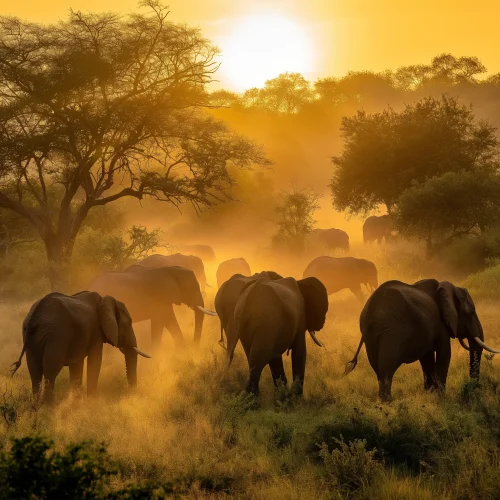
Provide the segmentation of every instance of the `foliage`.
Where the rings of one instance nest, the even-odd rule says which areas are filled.
[[[341,128],[344,140],[343,154],[332,159],[335,168],[331,185],[334,207],[338,210],[347,210],[351,213],[366,212],[384,203],[391,212],[402,193],[416,181],[423,182],[429,178],[442,175],[447,172],[475,172],[479,169],[490,171],[498,167],[499,143],[493,128],[485,122],[478,121],[470,108],[459,104],[456,99],[445,95],[440,98],[425,98],[415,104],[407,105],[403,111],[397,112],[390,108],[380,113],[370,114],[360,111],[353,117],[343,117]]]
[[[92,266],[94,271],[115,270],[122,269],[128,265],[143,259],[151,252],[162,245],[162,232],[159,228],[149,231],[143,226],[133,226],[128,231],[107,233],[89,228],[83,230],[75,247],[75,263],[79,266]]]
[[[240,168],[267,161],[259,147],[229,131],[226,125],[203,112],[210,104],[205,88],[218,66],[214,59],[218,50],[195,29],[168,21],[168,10],[157,0],[148,0],[142,3],[148,13],[121,17],[117,15],[71,12],[69,20],[52,26],[30,23],[7,17],[0,18],[0,180],[0,207],[13,211],[30,223],[44,243],[55,274],[62,272],[59,265],[70,261],[75,240],[84,220],[92,209],[125,197],[140,199],[150,197],[177,205],[188,201],[197,208],[212,206],[223,199],[232,183],[228,168],[233,165]]]
[[[264,108],[275,113],[284,113],[288,114],[295,113],[301,109],[304,105],[312,100],[313,95],[310,84],[300,73],[285,73],[279,75],[275,78],[265,82],[265,86],[261,89],[253,88],[245,92],[242,97],[242,102],[244,106],[250,107],[252,106]]]
[[[318,203],[320,196],[313,192],[294,188],[293,190],[283,193],[281,201],[276,207],[276,221],[277,231],[273,239],[273,243],[277,246],[300,251],[304,249],[305,241],[307,237],[312,230],[315,222],[313,218],[314,213],[319,207]]]
[[[402,193],[397,202],[394,213],[396,224],[401,234],[418,237],[426,240],[430,251],[448,244],[456,238],[476,234],[499,219],[500,215],[500,178],[497,174],[477,170],[474,171],[448,172],[440,176],[433,177],[421,183],[416,183]]]
[[[338,487],[347,492],[355,490],[365,485],[370,484],[383,469],[382,464],[375,459],[376,450],[366,451],[366,440],[356,440],[346,443],[341,439],[337,439],[339,448],[335,449],[330,452],[327,445],[323,443],[320,450],[320,457],[323,459],[327,477],[332,487]]]

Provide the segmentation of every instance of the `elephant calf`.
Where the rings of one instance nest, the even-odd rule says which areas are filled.
[[[302,395],[306,360],[306,346],[305,333],[307,329],[316,345],[322,345],[316,338],[315,333],[323,328],[328,308],[328,298],[325,286],[317,279],[312,277],[297,281],[291,277],[277,280],[259,279],[250,284],[240,295],[234,313],[234,322],[230,325],[228,352],[231,363],[237,342],[241,341],[248,360],[250,373],[247,392],[258,394],[261,374],[265,366],[269,364],[275,385],[280,380],[286,384],[286,378],[283,365],[282,354],[291,349],[293,378],[298,395]]]
[[[135,387],[137,380],[137,354],[150,357],[138,350],[131,318],[124,304],[109,296],[103,297],[95,292],[82,292],[72,296],[68,296],[60,293],[51,293],[35,303],[31,308],[23,323],[23,347],[19,360],[13,364],[12,376],[21,365],[22,358],[25,352],[32,385],[33,395],[38,396],[43,377],[45,381],[44,399],[52,402],[55,380],[63,366],[69,366],[70,380],[74,386],[80,386],[82,381],[84,361],[87,357],[87,391],[90,395],[96,391],[101,365],[103,344],[108,343],[120,349],[124,355],[129,387]]]
[[[398,281],[389,281],[381,285],[372,295],[361,312],[360,325],[362,337],[354,358],[346,367],[345,375],[355,368],[361,347],[365,343],[369,362],[377,376],[379,384],[379,396],[383,401],[391,400],[391,387],[394,374],[401,365],[420,361],[424,376],[424,390],[435,389],[444,391],[451,357],[451,339],[457,338],[462,346],[470,352],[470,377],[479,378],[482,349],[495,353],[500,353],[488,347],[484,342],[483,330],[475,309],[474,302],[466,289],[457,287],[447,281],[439,282],[434,279],[425,279],[411,285]],[[464,339],[468,340],[469,347],[465,344]]]
[[[361,284],[365,285],[367,289],[371,291],[376,289],[378,285],[378,275],[377,270],[373,262],[363,259],[349,257],[337,258],[326,256],[321,256],[310,262],[303,274],[304,278],[313,276],[322,281],[325,285],[329,295],[337,292],[343,289],[349,289],[358,299],[363,300],[363,294],[361,288]]]

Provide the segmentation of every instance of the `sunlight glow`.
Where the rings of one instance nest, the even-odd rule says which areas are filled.
[[[233,30],[221,45],[222,55],[222,65],[221,70],[234,89],[239,91],[248,89],[252,87],[262,87],[265,81],[285,72],[294,72],[307,73],[313,69],[313,51],[312,44],[305,30],[300,25],[289,19],[278,14],[263,14],[244,17],[236,23]]]

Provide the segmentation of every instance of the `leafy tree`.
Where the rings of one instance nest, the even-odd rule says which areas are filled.
[[[277,246],[282,246],[291,250],[302,251],[304,248],[306,238],[312,230],[316,221],[313,218],[314,213],[319,207],[318,203],[320,196],[314,192],[303,190],[294,189],[283,194],[281,202],[277,205],[275,210],[277,217],[276,221],[277,231],[273,238],[273,243]]]
[[[429,251],[450,243],[456,238],[476,234],[493,223],[497,225],[500,218],[500,178],[498,174],[481,171],[462,171],[460,172],[448,172],[440,176],[433,177],[404,191],[398,201],[395,213],[395,218],[399,231],[403,234],[425,239]]]
[[[307,103],[313,99],[313,94],[310,83],[299,73],[282,73],[278,77],[266,81],[265,85],[262,89],[254,88],[247,90],[244,94],[242,100],[243,104],[247,107],[261,107],[273,112],[278,113],[292,114],[298,111]]]
[[[178,205],[189,201],[198,209],[216,204],[225,198],[232,181],[228,166],[246,167],[254,163],[268,163],[262,151],[251,142],[230,132],[225,125],[202,111],[211,101],[205,90],[218,66],[214,59],[218,50],[195,29],[168,22],[168,12],[158,0],[143,0],[148,13],[131,15],[125,18],[115,15],[72,12],[68,21],[49,26],[26,22],[7,17],[0,17],[0,207],[13,211],[28,221],[45,244],[52,287],[60,286],[65,267],[70,261],[76,237],[90,210],[128,196],[139,200],[148,197]]]
[[[341,155],[333,158],[334,174],[331,184],[334,208],[341,211],[346,210],[353,214],[366,212],[384,204],[391,213],[402,193],[416,181],[423,182],[429,178],[449,172],[488,170],[493,171],[499,167],[499,142],[495,134],[495,129],[485,122],[476,119],[470,107],[462,106],[452,97],[444,96],[440,99],[426,98],[412,105],[407,105],[403,111],[397,112],[390,108],[383,112],[370,115],[360,111],[353,117],[343,117],[341,129],[344,141],[344,147]]]

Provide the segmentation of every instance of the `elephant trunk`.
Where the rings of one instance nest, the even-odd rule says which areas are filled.
[[[205,314],[202,309],[195,307],[194,310],[195,321],[194,334],[194,341],[195,345],[199,345],[201,337],[202,328],[203,326],[204,316]]]
[[[128,384],[130,389],[134,389],[137,384],[137,363],[138,355],[136,351],[132,348],[127,348],[123,350],[125,358],[125,363],[126,373]]]

